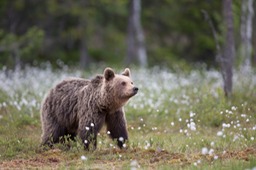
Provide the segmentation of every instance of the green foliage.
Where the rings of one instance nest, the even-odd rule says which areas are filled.
[[[31,56],[38,55],[41,49],[42,43],[44,36],[44,31],[36,27],[32,27],[24,34],[19,36],[12,33],[8,33],[2,30],[0,30],[0,47],[1,47],[4,54],[1,58],[0,60],[2,60],[0,63],[1,63],[14,66],[14,65],[18,63],[14,63],[17,58],[23,62],[24,63],[28,63],[33,64],[34,59],[32,58],[31,60]],[[0,64],[0,66],[4,66],[2,65]],[[6,61],[7,63],[4,62]]]
[[[123,64],[126,53],[126,42],[128,19],[129,12],[128,5],[128,0],[119,1],[115,0],[108,1],[104,0],[97,1],[91,0],[85,1],[81,0],[73,1],[43,0],[31,1],[33,0],[2,0],[0,7],[0,51],[1,55],[0,62],[0,67],[4,65],[11,67],[15,66],[14,60],[18,57],[23,65],[27,64],[38,64],[41,62],[50,61],[54,65],[60,60],[67,64],[74,65],[78,64],[80,55],[81,41],[85,39],[88,49],[92,62],[120,65]],[[161,1],[149,0],[142,0],[142,13],[141,17],[143,29],[145,33],[146,47],[150,66],[164,64],[171,68],[176,65],[186,65],[191,62],[206,62],[209,66],[215,65],[215,58],[216,52],[214,39],[211,29],[202,12],[207,11],[219,35],[220,43],[222,38],[222,10],[221,1],[198,1],[182,0],[178,1],[170,0]],[[241,1],[235,0],[233,4],[236,35],[239,35],[240,13]]]
[[[131,167],[146,169],[196,169],[251,169],[256,166],[255,161],[256,112],[255,99],[255,74],[241,73],[235,72],[234,77],[243,83],[238,82],[234,88],[234,95],[231,99],[227,100],[222,93],[220,80],[221,76],[215,70],[196,69],[183,72],[179,69],[175,74],[173,71],[156,68],[152,69],[132,69],[132,74],[135,84],[139,86],[140,92],[125,106],[129,135],[129,142],[124,150],[118,150],[116,144],[107,136],[105,127],[97,136],[97,150],[88,152],[83,150],[83,143],[79,139],[72,141],[68,137],[64,137],[65,144],[55,144],[53,149],[40,147],[41,126],[39,108],[43,96],[51,85],[58,80],[75,74],[76,70],[63,69],[54,71],[48,68],[39,70],[31,68],[25,70],[17,71],[5,78],[5,73],[1,70],[0,77],[4,77],[6,81],[0,83],[0,168],[3,169],[11,167],[25,169],[33,168],[43,169],[62,168],[73,169],[91,169],[104,168],[131,169]],[[88,77],[103,70],[97,67],[90,73],[85,71],[83,76]],[[202,148],[212,149],[211,153],[202,154]],[[14,85],[8,89],[8,83]],[[191,129],[193,121],[196,127]],[[28,91],[27,84],[31,85]]]

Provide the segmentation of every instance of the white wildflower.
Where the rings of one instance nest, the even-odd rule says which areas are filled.
[[[81,158],[82,162],[83,161],[89,160],[88,159],[86,156],[82,155]]]
[[[190,113],[190,117],[194,117],[196,114],[197,113],[190,112],[189,115]]]
[[[125,141],[124,140],[124,138],[123,137],[119,137],[118,141],[119,140],[121,142]]]
[[[246,116],[246,114],[241,114],[241,117],[245,118]]]
[[[190,128],[190,130],[195,131],[196,131],[196,124],[194,122],[190,122],[192,123],[187,124],[188,128]]]
[[[215,144],[213,141],[209,144],[212,146],[216,145]]]
[[[209,155],[213,155],[214,151],[215,150],[211,149],[209,151]]]
[[[137,161],[136,160],[132,160],[130,164],[131,170],[135,170],[140,167]]]
[[[228,128],[232,125],[224,123],[223,123],[222,126],[224,128]]]
[[[138,162],[136,160],[132,160],[130,164],[130,166],[134,167],[138,166]]]
[[[237,110],[237,107],[233,106],[232,105],[231,110],[235,110],[233,111]]]
[[[217,134],[217,136],[223,136],[223,131],[218,131]]]
[[[202,153],[204,155],[208,154],[208,148],[204,147],[203,146],[201,154]]]

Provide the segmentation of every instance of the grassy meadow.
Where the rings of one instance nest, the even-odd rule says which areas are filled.
[[[98,148],[94,151],[84,151],[80,142],[71,142],[69,149],[59,144],[49,150],[43,150],[40,146],[41,126],[39,109],[42,99],[47,92],[54,84],[67,77],[78,77],[89,78],[98,73],[102,73],[104,68],[98,69],[93,69],[89,72],[84,72],[66,67],[54,71],[49,65],[43,69],[30,67],[17,71],[11,71],[4,68],[0,71],[0,169],[132,169],[233,169],[241,169],[256,170],[256,75],[254,71],[242,70],[234,73],[233,97],[227,100],[222,93],[222,78],[219,72],[215,70],[196,69],[191,71],[171,70],[155,68],[149,69],[131,69],[134,82],[140,89],[137,95],[133,97],[125,107],[129,136],[129,142],[124,150],[120,150],[108,137],[104,128],[98,135]],[[122,72],[120,68],[117,72]]]

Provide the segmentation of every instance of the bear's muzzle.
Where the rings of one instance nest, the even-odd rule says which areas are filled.
[[[137,94],[137,93],[139,89],[138,87],[134,87],[133,89],[134,95]]]

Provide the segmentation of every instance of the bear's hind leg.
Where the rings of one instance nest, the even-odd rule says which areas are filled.
[[[69,133],[68,136],[69,134],[69,139],[73,141],[76,141],[76,133]]]
[[[65,128],[64,128],[59,125],[55,124],[52,126],[48,126],[43,128],[43,133],[42,138],[41,145],[49,145],[47,146],[52,147],[54,143],[57,143],[64,140],[64,135],[66,135],[66,131]]]

